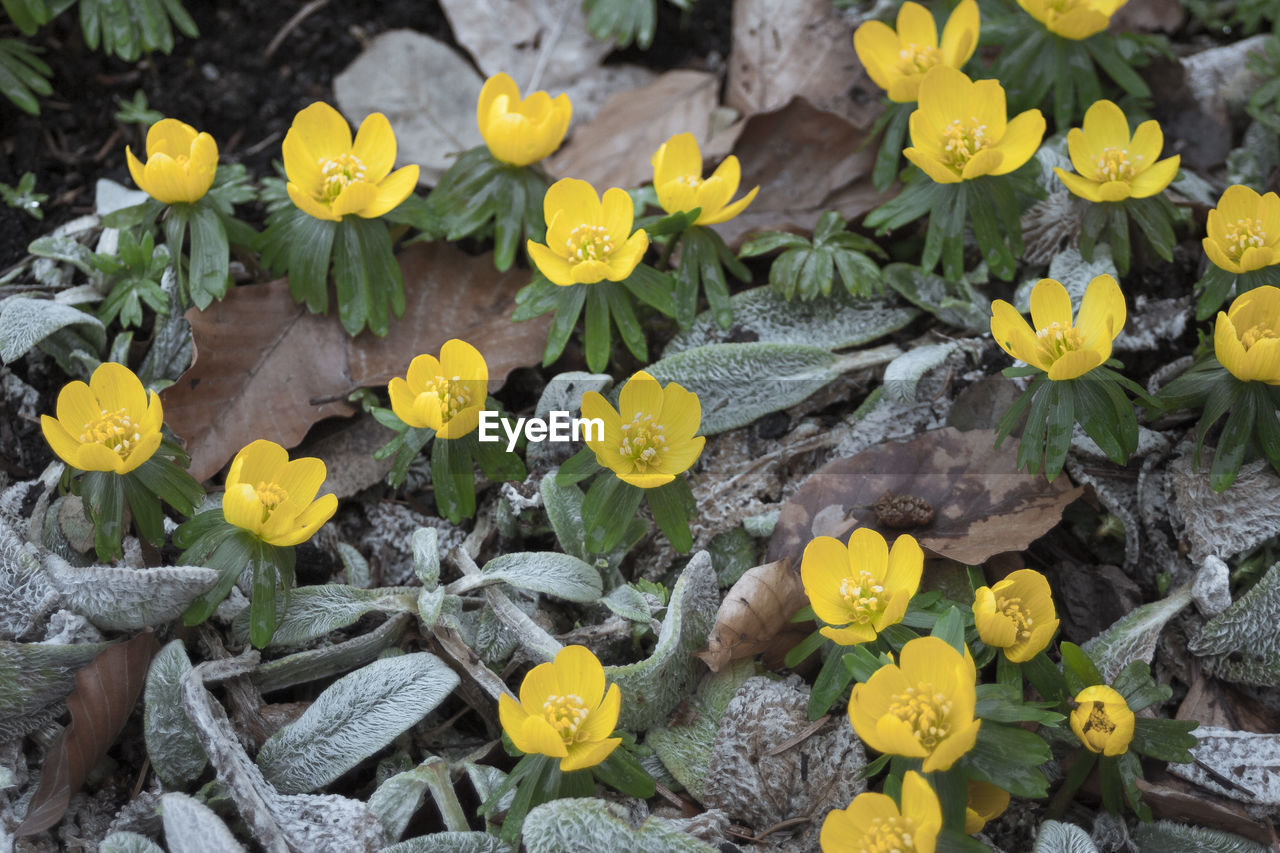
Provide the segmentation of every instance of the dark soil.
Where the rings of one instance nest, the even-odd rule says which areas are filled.
[[[13,186],[25,171],[36,174],[36,191],[48,194],[43,222],[0,204],[0,272],[23,257],[29,242],[59,223],[93,210],[94,183],[103,176],[131,186],[122,149],[128,143],[137,153],[145,148],[145,128],[117,123],[118,101],[143,90],[152,109],[212,134],[219,143],[221,163],[244,163],[252,176],[272,175],[272,160],[279,160],[280,144],[296,111],[316,100],[332,100],[331,80],[355,58],[369,39],[388,29],[410,28],[457,46],[444,14],[437,3],[418,0],[344,0],[330,3],[297,25],[269,58],[266,47],[301,7],[303,2],[264,3],[253,0],[198,0],[185,3],[201,33],[195,40],[178,35],[172,55],[155,54],[132,64],[88,49],[74,9],[42,29],[30,42],[42,47],[53,72],[54,95],[42,101],[42,115],[31,118],[0,97],[0,181]],[[730,42],[730,2],[706,0],[687,14],[664,2],[659,4],[658,38],[648,52],[632,47],[616,58],[661,69],[705,64],[710,57],[727,55]]]

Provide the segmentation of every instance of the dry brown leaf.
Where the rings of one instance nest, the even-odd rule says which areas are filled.
[[[569,142],[546,163],[549,170],[556,177],[573,177],[588,181],[599,190],[611,186],[636,187],[652,181],[651,155],[674,134],[690,131],[704,148],[712,134],[713,117],[718,104],[719,79],[716,75],[694,70],[669,71],[647,86],[615,94],[589,123],[576,127]]]
[[[1109,30],[1113,33],[1136,32],[1156,32],[1173,33],[1181,26],[1185,17],[1185,10],[1182,0],[1129,0],[1112,16]]]
[[[799,96],[779,109],[747,118],[732,152],[741,160],[743,192],[758,184],[761,190],[751,205],[738,217],[715,227],[730,245],[738,245],[748,233],[766,230],[810,232],[821,214],[827,210],[836,210],[848,220],[855,220],[892,196],[876,192],[869,177],[875,160],[875,145],[866,145],[868,134],[837,114],[821,110]]]
[[[697,653],[713,672],[718,672],[731,661],[756,655],[771,648],[777,641],[780,630],[785,628],[791,615],[808,603],[797,571],[793,570],[790,560],[784,559],[751,568],[736,581],[721,603],[714,625],[708,637],[708,649]]]
[[[769,546],[768,559],[789,558],[798,566],[805,545],[816,535],[831,535],[845,540],[855,527],[878,527],[873,505],[885,491],[922,498],[935,510],[932,524],[909,531],[924,547],[941,556],[976,566],[999,552],[1023,550],[1057,524],[1065,507],[1084,492],[1062,477],[1049,484],[1042,475],[1017,471],[1015,449],[1007,445],[995,451],[993,430],[960,431],[944,427],[905,443],[887,442],[869,448],[852,457],[835,460],[813,474],[782,509]],[[898,531],[882,530],[891,540]]]
[[[353,340],[343,332],[336,315],[312,315],[291,299],[286,280],[232,289],[224,300],[203,311],[188,311],[197,355],[192,367],[161,395],[168,424],[186,443],[192,459],[191,472],[200,481],[213,475],[245,444],[262,437],[291,448],[299,443],[311,425],[327,417],[352,415],[356,410],[345,398],[357,388],[381,385],[394,375],[403,374],[414,355],[437,352],[446,340],[459,337],[478,347],[488,363],[492,392],[513,368],[539,362],[549,327],[549,316],[514,324],[510,319],[516,293],[529,279],[526,271],[496,272],[490,255],[470,256],[444,242],[412,245],[398,256],[406,287],[406,312],[383,339],[366,332]]]
[[[1274,841],[1270,829],[1250,816],[1244,806],[1209,793],[1205,789],[1171,776],[1162,770],[1148,770],[1146,779],[1138,778],[1137,785],[1144,801],[1152,810],[1156,819],[1163,819],[1221,830],[1252,839],[1266,845]]]
[[[50,743],[43,763],[39,785],[31,799],[24,819],[14,832],[17,837],[42,832],[57,823],[66,812],[70,799],[83,784],[89,772],[113,744],[128,720],[143,688],[151,659],[158,647],[154,633],[149,629],[126,642],[110,645],[76,674],[74,691],[66,698],[72,721]]]
[[[1202,725],[1258,733],[1268,733],[1280,731],[1280,712],[1268,708],[1253,697],[1218,679],[1199,674],[1189,688],[1174,718],[1181,720],[1196,720]]]
[[[782,107],[799,95],[824,110],[839,114],[866,132],[883,109],[881,90],[870,81],[853,49],[852,29],[830,0],[789,0],[782,14],[776,0],[736,0],[733,10],[733,28],[726,98],[727,104],[748,116]]]

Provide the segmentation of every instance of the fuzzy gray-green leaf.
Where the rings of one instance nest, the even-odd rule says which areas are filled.
[[[570,850],[628,851],[632,853],[716,853],[717,849],[682,831],[672,821],[658,817],[650,817],[636,830],[626,821],[626,811],[620,806],[597,799],[562,799],[546,803],[530,811],[523,824],[523,838],[529,853],[560,853]]]
[[[14,296],[0,302],[0,361],[9,364],[22,356],[42,340],[62,328],[73,325],[83,327],[90,340],[100,347],[105,344],[105,327],[97,318],[70,305],[48,300]]]
[[[1251,840],[1229,833],[1217,830],[1187,825],[1166,820],[1147,823],[1138,823],[1131,838],[1137,843],[1140,853],[1267,853],[1265,847]]]
[[[181,707],[182,679],[193,668],[181,640],[173,640],[164,646],[152,660],[147,676],[145,690],[144,734],[148,755],[157,774],[169,788],[181,789],[201,775],[207,763],[207,758],[194,728]]]
[[[1206,658],[1210,670],[1219,677],[1233,681],[1270,687],[1280,681],[1280,563],[1275,563],[1248,592],[1225,611],[1207,623],[1200,634],[1189,643],[1191,652]]]
[[[266,778],[282,793],[300,793],[322,787],[379,750],[439,706],[459,682],[459,675],[432,654],[420,652],[379,660],[338,680],[318,696],[297,721],[283,728],[266,741],[256,759]]]
[[[550,595],[570,601],[593,604],[603,593],[602,582],[599,573],[595,568],[574,556],[555,552],[519,552],[501,555],[485,564],[479,576],[468,576],[449,586],[449,593],[458,594],[489,584],[502,582],[520,588]]]
[[[1040,826],[1032,853],[1099,853],[1088,834],[1075,825],[1056,821],[1048,820]]]
[[[1119,620],[1082,646],[1109,685],[1130,662],[1139,660],[1149,664],[1152,659],[1160,633],[1166,623],[1191,601],[1190,585],[1184,585],[1162,600],[1143,605]]]
[[[419,589],[411,587],[394,587],[365,589],[336,583],[301,587],[291,591],[286,604],[282,597],[278,602],[279,622],[266,648],[296,647],[355,623],[363,614],[377,610],[392,612],[416,612]],[[232,634],[241,643],[248,639],[249,613],[246,607],[236,617],[232,625]]]

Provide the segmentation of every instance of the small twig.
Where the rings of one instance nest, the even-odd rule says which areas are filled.
[[[798,826],[801,826],[810,822],[812,818],[805,816],[800,816],[787,819],[768,827],[750,840],[754,842],[759,842],[771,834]]]
[[[683,800],[664,785],[659,782],[655,782],[655,791],[670,803],[684,812],[688,808],[688,803]]]
[[[264,58],[270,59],[290,33],[300,25],[307,18],[327,5],[330,0],[311,0],[289,19],[270,41],[264,52]]]
[[[512,695],[501,678],[489,668],[453,629],[437,625],[432,631],[437,641],[441,647],[473,680],[482,689],[496,701],[502,695]]]
[[[821,717],[811,723],[799,732],[776,746],[768,752],[766,756],[775,756],[806,740],[814,734],[831,718],[829,714]]]
[[[516,632],[521,646],[537,660],[543,661],[552,660],[562,647],[560,643],[513,603],[507,595],[495,586],[488,586],[483,589],[487,602],[499,620]],[[480,577],[482,573],[468,552],[465,542],[451,551],[446,559],[465,576]]]
[[[548,37],[542,41],[538,57],[525,90],[526,94],[537,89],[548,59],[564,31],[569,15],[578,0],[564,0],[560,13],[552,30]]]
[[[256,154],[263,150],[282,137],[282,132],[275,131],[254,145],[242,152],[242,156],[251,156]]]

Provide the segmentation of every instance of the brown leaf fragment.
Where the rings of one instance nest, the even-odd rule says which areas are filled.
[[[887,442],[868,448],[852,457],[835,460],[813,474],[782,509],[769,546],[768,559],[777,560],[789,557],[797,567],[805,546],[814,536],[829,535],[844,540],[855,527],[879,528],[873,506],[884,491],[914,496],[934,508],[932,524],[912,531],[922,546],[937,554],[969,565],[978,565],[997,553],[1023,550],[1057,524],[1065,507],[1083,493],[1062,477],[1049,484],[1042,475],[1018,471],[1015,450],[1007,444],[1000,451],[994,450],[994,432],[986,430],[964,432],[944,427],[905,443]],[[894,532],[880,529],[892,539]]]
[[[775,642],[779,631],[787,625],[787,619],[808,602],[797,571],[792,569],[790,559],[784,559],[752,568],[741,576],[722,601],[708,639],[708,649],[697,653],[713,672],[718,672],[731,661],[753,656],[769,649]]]
[[[1173,33],[1182,26],[1186,12],[1182,0],[1128,0],[1111,18],[1109,31],[1113,33],[1137,32],[1144,33],[1156,32]]]
[[[766,230],[811,232],[821,212],[836,210],[848,220],[856,220],[892,196],[876,192],[869,178],[876,154],[875,145],[868,145],[868,132],[835,113],[821,109],[799,96],[774,110],[750,116],[745,122],[732,151],[741,162],[741,186],[744,191],[760,185],[759,195],[742,214],[715,227],[730,246],[738,244],[749,233]]]
[[[733,10],[733,28],[726,98],[727,104],[748,115],[777,109],[800,95],[821,109],[841,115],[863,130],[869,130],[883,108],[881,91],[871,82],[853,48],[851,27],[830,0],[788,0],[785,13],[780,15],[777,0],[736,0]]]
[[[718,103],[719,77],[713,74],[694,70],[674,70],[664,74],[650,84],[613,95],[590,122],[575,128],[571,139],[547,162],[548,170],[557,177],[571,177],[589,181],[599,192],[608,186],[635,187],[653,181],[650,159],[660,146],[672,136],[684,132],[691,132],[704,149],[713,132],[713,119]]]
[[[1252,817],[1244,806],[1215,795],[1198,786],[1174,777],[1161,770],[1148,770],[1146,779],[1138,779],[1137,784],[1144,802],[1150,806],[1155,817],[1230,832],[1268,845],[1273,842],[1271,831]]]
[[[549,326],[549,316],[514,324],[510,319],[516,292],[529,281],[527,271],[496,272],[490,255],[471,256],[445,243],[412,244],[398,256],[406,287],[406,312],[383,339],[366,332],[353,340],[340,327],[336,313],[315,316],[292,300],[286,279],[236,289],[205,311],[188,310],[197,356],[191,367],[161,394],[168,425],[185,440],[192,459],[191,474],[201,481],[213,475],[245,445],[262,437],[292,448],[301,441],[312,424],[327,417],[352,415],[357,409],[345,400],[354,389],[384,384],[392,375],[403,375],[413,357],[422,353],[436,353],[448,338],[461,338],[476,346],[487,359],[493,392],[513,368],[539,362]]]
[[[56,824],[66,813],[70,799],[82,786],[89,772],[114,743],[132,712],[144,685],[150,662],[159,645],[150,629],[125,642],[109,646],[76,674],[74,691],[66,699],[72,722],[59,733],[48,747],[37,789],[32,797],[23,821],[14,832],[17,837],[41,832]]]

